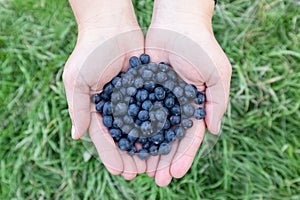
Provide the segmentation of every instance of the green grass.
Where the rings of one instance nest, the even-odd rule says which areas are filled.
[[[73,141],[70,136],[70,122],[61,78],[64,64],[76,43],[76,25],[70,8],[67,1],[21,0],[5,0],[0,2],[0,132],[0,199],[188,199],[296,199],[300,199],[300,66],[300,5],[298,0],[221,0],[216,9],[213,23],[216,37],[232,62],[233,68],[231,99],[220,140],[209,155],[204,158],[197,156],[190,170],[183,179],[173,180],[168,187],[160,188],[155,185],[153,180],[143,175],[130,182],[126,181],[120,176],[111,176],[95,157],[84,159],[88,153],[81,141]],[[151,18],[152,0],[133,0],[141,27],[148,26]]]

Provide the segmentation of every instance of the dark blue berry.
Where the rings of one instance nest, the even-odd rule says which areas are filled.
[[[162,122],[166,120],[167,115],[163,109],[160,109],[155,112],[155,117],[158,121]]]
[[[142,64],[141,63],[138,57],[134,56],[133,56],[129,59],[129,63],[132,68],[133,66],[133,68],[138,66]]]
[[[119,141],[122,135],[122,131],[121,130],[117,128],[114,128],[109,130],[110,134],[115,140]]]
[[[144,83],[144,81],[141,77],[137,77],[134,82],[134,86],[138,89],[143,87]]]
[[[167,74],[163,72],[160,72],[156,74],[156,80],[158,83],[162,83],[167,80]]]
[[[174,81],[178,81],[177,80],[178,77],[176,72],[172,70],[169,70],[167,73],[168,76],[170,80]]]
[[[152,92],[155,88],[156,87],[155,82],[151,81],[148,81],[144,83],[144,90],[145,88],[148,92]]]
[[[196,97],[197,93],[198,92],[196,87],[194,85],[190,84],[186,85],[184,89],[185,94],[185,98],[186,97],[189,99],[194,99]]]
[[[170,128],[171,126],[170,121],[168,120],[166,120],[164,124],[163,129],[166,130]]]
[[[124,87],[128,87],[134,84],[135,79],[133,75],[131,74],[126,74],[122,79],[122,86]]]
[[[111,82],[114,87],[120,86],[118,85],[121,84],[121,80],[120,82],[121,78],[117,76],[113,78]]]
[[[181,117],[179,116],[174,116],[174,115],[170,117],[170,121],[171,125],[175,125],[180,124],[181,120]]]
[[[136,118],[135,123],[139,128],[141,126],[143,122],[141,120],[137,119]]]
[[[176,137],[175,132],[174,131],[170,129],[171,130],[166,131],[165,134],[165,138],[167,142],[171,142],[175,141]]]
[[[111,95],[113,93],[114,87],[111,83],[107,83],[104,87],[103,92],[109,95]]]
[[[127,93],[127,92],[126,88],[122,87],[122,89],[121,87],[119,92],[125,97],[126,97]]]
[[[150,121],[146,121],[142,123],[141,128],[142,131],[145,136],[151,135],[153,131],[151,124],[151,122]]]
[[[121,101],[123,98],[122,94],[120,93],[122,92],[116,91],[114,92],[113,92],[111,96],[111,100],[113,103],[117,103]]]
[[[119,118],[114,118],[113,123],[113,127],[116,128],[121,128],[124,124],[123,119]]]
[[[158,145],[164,141],[164,136],[163,131],[162,133],[161,131],[151,136],[149,139],[152,143]]]
[[[138,139],[139,135],[139,133],[137,129],[132,129],[128,134],[128,136],[127,137],[130,142],[133,143]]]
[[[128,107],[129,106],[125,103],[118,103],[113,109],[113,115],[116,116],[123,116],[127,113]]]
[[[124,138],[121,138],[118,143],[118,146],[121,150],[126,151],[130,149],[131,145],[128,139]]]
[[[110,95],[104,92],[101,92],[100,95],[102,100],[109,101],[111,97]]]
[[[161,143],[159,147],[159,151],[158,149],[160,155],[167,155],[171,150],[171,145],[169,143],[163,142],[165,143]]]
[[[204,118],[206,113],[204,109],[205,108],[199,107],[201,108],[197,108],[194,113],[194,117],[198,120],[200,120]]]
[[[130,106],[129,104],[128,113],[131,117],[134,117],[138,115],[139,110],[139,106],[138,106],[135,104],[131,104]]]
[[[174,130],[175,133],[177,138],[180,139],[182,139],[184,137],[185,133],[185,132],[184,128],[180,126],[176,126],[176,128]]]
[[[172,97],[167,97],[164,101],[165,106],[168,108],[172,108],[175,104],[175,99]]]
[[[136,97],[137,101],[141,102],[145,101],[148,97],[149,94],[147,90],[143,89],[140,90],[139,89],[136,95]]]
[[[127,115],[126,114],[123,118],[123,122],[126,124],[129,124],[133,123],[133,120],[131,116]]]
[[[175,86],[175,82],[171,80],[167,80],[167,81],[163,83],[163,86],[169,90],[172,91],[173,90]]]
[[[144,110],[148,110],[149,111],[153,105],[151,101],[149,100],[147,100],[142,103],[142,107]]]
[[[152,143],[148,140],[143,146],[144,149],[149,149],[149,148],[151,144]]]
[[[162,87],[158,87],[154,89],[156,90],[154,91],[156,99],[160,101],[163,100],[164,100],[166,94],[164,89]]]
[[[111,102],[106,102],[103,107],[103,115],[111,115],[112,113],[112,109]]]
[[[91,99],[92,103],[97,104],[101,101],[101,97],[100,94],[97,94],[93,95]]]
[[[96,111],[101,112],[99,113],[103,113],[103,109],[105,102],[106,101],[100,101],[96,106]]]
[[[123,133],[124,134],[128,135],[129,133],[132,129],[133,128],[129,125],[124,125],[121,129]]]
[[[195,103],[199,105],[204,103],[206,99],[204,93],[200,92],[198,92],[196,98],[194,100]]]
[[[184,89],[187,84],[186,82],[182,81],[183,82],[179,82],[179,86]]]
[[[193,125],[193,121],[190,119],[183,119],[181,123],[182,127],[186,129],[191,128]]]
[[[144,70],[142,74],[142,78],[145,80],[151,80],[153,76],[153,72],[150,70]]]
[[[140,137],[137,139],[137,143],[144,145],[142,144],[144,144],[149,140],[145,137]]]
[[[152,144],[149,148],[149,153],[153,156],[157,156],[158,154],[158,146],[154,144]]]
[[[180,97],[179,100],[180,105],[184,105],[188,103],[190,101],[185,97]]]
[[[145,121],[149,119],[149,112],[145,110],[141,110],[143,111],[140,111],[138,115],[138,119],[142,121]]]
[[[147,54],[143,54],[140,56],[140,60],[142,64],[148,64],[150,61],[150,56]]]
[[[132,96],[133,96],[137,93],[137,89],[134,87],[128,87],[127,90],[127,95]]]
[[[149,152],[145,149],[141,149],[137,152],[139,153],[137,154],[140,159],[143,160],[147,160],[149,156]]]
[[[128,153],[130,156],[134,156],[137,151],[135,146],[132,146],[128,152]]]
[[[151,100],[153,102],[156,100],[155,93],[150,93],[149,96],[149,100]]]
[[[173,90],[174,95],[178,98],[182,97],[184,92],[183,88],[179,87],[181,86],[176,86]]]
[[[148,64],[149,69],[153,71],[153,72],[157,72],[158,68],[158,65],[155,63],[153,62]]]
[[[171,112],[173,115],[177,115],[176,116],[181,114],[181,109],[179,105],[177,104],[175,105],[171,108]]]
[[[163,62],[161,62],[158,66],[159,69],[164,72],[169,70],[170,66],[169,68],[169,65]]]
[[[190,117],[193,116],[195,109],[193,105],[191,104],[186,104],[184,105],[183,106],[183,113],[186,117]]]
[[[103,116],[103,120],[101,121],[103,121],[103,125],[108,128],[111,128],[113,124],[113,120],[112,116]]]

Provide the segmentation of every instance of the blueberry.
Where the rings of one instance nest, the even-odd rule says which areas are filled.
[[[140,127],[143,122],[141,120],[137,119],[134,121],[134,122],[136,126]]]
[[[200,120],[204,118],[206,113],[204,109],[205,108],[200,107],[196,109],[194,113],[194,117],[198,120]]]
[[[161,62],[158,66],[159,69],[163,72],[167,71],[168,69],[169,71],[169,65],[163,62]]]
[[[121,129],[123,133],[124,134],[128,135],[129,133],[132,129],[133,128],[129,125],[124,125],[124,127],[123,125]]]
[[[143,87],[144,83],[144,81],[141,77],[137,77],[134,82],[134,86],[138,89]]]
[[[149,149],[149,148],[151,144],[152,143],[148,140],[143,146],[144,149]]]
[[[155,95],[156,99],[160,101],[160,100],[164,100],[166,94],[164,89],[162,87],[159,87],[155,88]]]
[[[194,100],[195,103],[199,105],[204,103],[206,99],[204,93],[200,92],[197,92],[197,95],[195,99]]]
[[[177,80],[178,77],[176,72],[172,70],[169,70],[167,73],[168,76],[170,80],[174,81],[178,81]]]
[[[184,105],[183,106],[183,114],[188,117],[189,117],[193,116],[195,109],[193,105],[191,104],[186,104]]]
[[[129,140],[125,138],[121,138],[118,143],[118,147],[122,150],[125,151],[129,150],[131,146]]]
[[[100,101],[96,106],[96,111],[101,112],[99,113],[103,113],[103,109],[105,102],[106,101]]]
[[[132,96],[133,96],[137,93],[137,89],[134,87],[128,87],[127,90],[127,95]]]
[[[173,90],[175,86],[175,82],[171,80],[168,80],[164,82],[163,85],[164,87],[171,91]]]
[[[127,92],[126,88],[122,87],[122,89],[121,87],[119,92],[125,97],[127,96]]]
[[[193,125],[193,121],[190,119],[183,119],[181,123],[182,127],[186,129],[191,128]]]
[[[158,83],[162,83],[167,80],[167,74],[163,72],[160,72],[156,74],[156,80]]]
[[[166,120],[164,124],[163,129],[166,130],[170,128],[171,126],[170,121],[168,120]]]
[[[145,149],[140,149],[138,152],[138,157],[142,160],[147,160],[149,156],[149,154],[147,150]]]
[[[156,86],[155,87],[155,82],[151,81],[147,81],[146,83],[145,81],[144,88],[145,89],[149,92],[152,92],[154,90]]]
[[[138,74],[137,70],[135,68],[131,68],[131,67],[127,69],[127,73],[128,73],[135,76]]]
[[[114,87],[118,87],[119,85],[120,83],[121,85],[121,80],[120,82],[121,78],[117,76],[113,78],[111,82]]]
[[[122,86],[124,87],[128,87],[134,84],[135,79],[133,75],[131,74],[126,74],[122,79]]]
[[[173,115],[177,115],[176,116],[181,114],[181,109],[179,105],[177,104],[175,105],[171,108],[171,112]]]
[[[111,115],[112,113],[112,109],[111,102],[106,102],[103,107],[103,115]]]
[[[169,130],[165,132],[165,138],[167,142],[171,142],[175,141],[176,137],[175,132],[173,130],[169,129]]]
[[[167,115],[163,109],[160,109],[155,112],[155,117],[158,121],[162,122],[166,120]]]
[[[144,70],[142,74],[142,78],[145,80],[151,80],[153,76],[153,72],[150,70]]]
[[[159,151],[158,149],[160,155],[167,155],[171,150],[171,145],[169,143],[163,142],[165,143],[161,143],[159,147]]]
[[[164,141],[164,136],[162,131],[159,132],[153,135],[149,138],[152,143],[158,145]]]
[[[114,118],[113,123],[113,127],[116,128],[121,128],[124,124],[123,119],[119,118]]]
[[[185,98],[186,97],[189,99],[194,99],[196,97],[197,93],[198,92],[196,87],[194,85],[190,84],[186,85],[184,89],[185,94]]]
[[[131,104],[130,106],[129,104],[128,113],[131,117],[134,117],[138,115],[139,110],[139,106],[138,106],[135,104]]]
[[[182,105],[186,104],[190,101],[185,97],[180,97],[179,99],[179,103]]]
[[[140,90],[139,89],[136,95],[136,97],[137,101],[141,102],[145,101],[148,97],[149,94],[147,90],[143,89]]]
[[[140,56],[140,60],[142,64],[148,64],[150,61],[150,56],[147,54],[143,54]]]
[[[125,115],[123,118],[123,122],[126,124],[130,124],[133,123],[133,119],[128,115]]]
[[[164,105],[168,108],[172,108],[175,104],[175,99],[172,97],[167,97],[164,101]]]
[[[178,83],[180,87],[184,89],[187,84],[186,82],[182,81]]]
[[[158,146],[154,144],[152,144],[149,148],[149,153],[153,156],[157,156],[158,154]]]
[[[130,156],[134,156],[137,151],[135,146],[133,146],[129,149],[128,153]]]
[[[181,117],[179,116],[174,116],[174,115],[170,117],[170,121],[171,125],[175,125],[180,124],[181,120]]]
[[[137,129],[132,129],[128,134],[127,139],[132,143],[133,143],[138,139],[139,135],[139,133]]]
[[[180,139],[182,139],[184,137],[185,133],[185,132],[184,128],[180,126],[176,126],[176,128],[174,130],[175,133],[177,138]]]
[[[143,110],[139,112],[138,115],[138,119],[142,121],[145,121],[149,119],[149,112],[145,110]]]
[[[155,121],[156,119],[155,115],[156,113],[157,112],[152,109],[153,110],[149,111],[149,118],[151,121]]]
[[[184,92],[184,91],[180,86],[176,86],[173,90],[174,95],[178,98],[182,97]]]
[[[119,141],[122,135],[122,131],[121,130],[117,128],[114,128],[109,130],[111,136],[117,141]]]
[[[148,139],[144,137],[140,137],[137,139],[137,143],[142,144],[142,145],[146,143],[148,140]]]
[[[153,72],[157,72],[158,68],[158,65],[155,63],[153,62],[148,64],[149,69],[153,71]]]
[[[142,108],[145,110],[149,111],[153,105],[151,101],[149,100],[147,100],[142,103]]]
[[[110,95],[104,92],[101,92],[100,95],[101,99],[107,101],[109,101],[111,97]]]
[[[133,68],[138,66],[142,64],[141,63],[138,57],[134,56],[133,56],[129,59],[129,63],[132,68],[133,66]]]
[[[155,101],[153,105],[156,109],[162,108],[163,106],[163,101]]]
[[[150,93],[149,96],[149,100],[153,101],[152,102],[156,100],[155,93]]]
[[[103,125],[108,128],[111,128],[113,123],[113,119],[112,116],[103,116],[102,122],[103,120]]]
[[[103,92],[109,95],[111,95],[113,93],[114,87],[111,83],[107,83],[104,87]]]
[[[117,103],[120,102],[123,98],[122,94],[120,93],[122,92],[116,91],[114,93],[113,92],[111,96],[111,100],[113,103]]]
[[[100,94],[97,94],[93,95],[91,99],[92,103],[98,104],[101,100],[101,98]]]
[[[116,116],[123,116],[127,113],[128,107],[126,103],[119,103],[114,107],[113,111],[113,115]]]
[[[142,131],[144,135],[148,136],[148,135],[152,134],[153,130],[151,124],[151,122],[150,121],[146,121],[142,123],[141,128]]]

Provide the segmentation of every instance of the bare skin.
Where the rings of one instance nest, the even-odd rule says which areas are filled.
[[[155,177],[156,183],[161,186],[167,186],[173,178],[180,178],[187,172],[191,165],[207,127],[214,135],[219,133],[221,119],[227,107],[229,92],[231,72],[231,67],[227,58],[215,39],[212,30],[211,19],[213,14],[214,2],[205,0],[191,0],[187,3],[183,0],[156,0],[154,9],[152,22],[145,40],[136,19],[131,0],[89,0],[85,1],[75,0],[70,1],[78,26],[78,38],[76,46],[66,64],[63,76],[72,124],[72,139],[80,139],[87,130],[95,146],[102,161],[108,170],[115,175],[122,174],[125,179],[131,180],[138,174],[146,172],[151,177]],[[174,69],[186,82],[195,84],[199,90],[206,92],[207,100],[206,106],[207,116],[205,121],[194,121],[194,126],[190,129],[185,138],[172,144],[172,150],[169,155],[158,157],[151,157],[147,162],[139,160],[137,156],[131,157],[118,149],[109,134],[107,129],[103,126],[101,116],[92,111],[94,106],[90,102],[90,96],[100,91],[104,85],[127,66],[128,59],[133,55],[139,55],[145,52],[148,53],[155,62],[165,61],[170,63]]]

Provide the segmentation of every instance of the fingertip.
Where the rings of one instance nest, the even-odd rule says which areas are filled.
[[[169,172],[165,172],[165,170],[161,170],[163,171],[158,171],[155,176],[155,181],[158,186],[163,187],[168,186],[170,183],[172,179],[172,176],[169,175]],[[167,169],[169,169],[168,167]]]
[[[193,162],[193,158],[189,156],[183,156],[174,163],[172,165],[170,171],[171,175],[175,178],[182,178],[187,172],[191,166]]]
[[[122,173],[122,177],[123,176],[125,180],[132,180],[138,175],[135,173]]]
[[[154,171],[150,172],[147,172],[147,175],[152,178],[156,177],[155,176],[155,171],[153,172]]]
[[[112,168],[106,167],[109,172],[113,175],[120,175],[122,172],[122,170],[117,170]]]
[[[208,122],[210,121],[206,120],[204,121],[206,122],[209,132],[215,135],[219,135],[221,127],[221,120],[216,122],[217,121]]]

